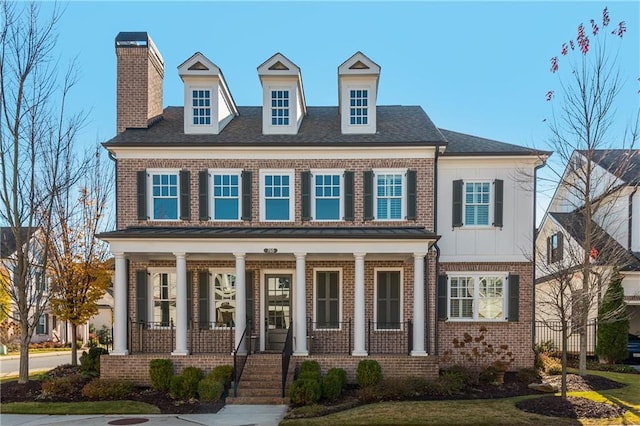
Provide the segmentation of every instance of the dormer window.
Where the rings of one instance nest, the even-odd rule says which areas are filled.
[[[275,126],[289,126],[289,90],[271,90],[271,124]]]
[[[200,125],[211,125],[211,90],[192,90],[192,105],[193,124],[197,126]]]
[[[350,125],[368,125],[368,90],[364,89],[362,90],[350,90]]]

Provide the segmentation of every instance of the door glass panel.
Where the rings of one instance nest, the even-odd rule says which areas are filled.
[[[290,300],[292,275],[266,275],[267,287],[267,316],[269,329],[288,329],[290,324]]]

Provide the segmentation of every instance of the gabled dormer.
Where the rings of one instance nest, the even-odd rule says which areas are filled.
[[[263,126],[262,124],[263,134],[297,134],[299,128],[306,113],[306,104],[300,68],[280,53],[277,53],[258,67],[258,72],[263,90]]]
[[[177,68],[184,85],[184,133],[189,134],[218,134],[238,113],[237,108],[229,90],[221,70],[201,53],[197,52]]]
[[[339,105],[341,120],[341,133],[346,134],[371,134],[376,133],[376,106],[380,67],[361,52],[357,52],[338,67]]]

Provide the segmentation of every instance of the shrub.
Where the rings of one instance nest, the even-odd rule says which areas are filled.
[[[170,383],[169,392],[172,398],[179,400],[185,400],[189,399],[189,397],[185,390],[184,384],[185,380],[184,376],[180,375],[176,375],[171,378]]]
[[[539,381],[540,377],[537,370],[532,368],[523,368],[517,371],[516,376],[517,380],[522,383],[527,384],[533,383]]]
[[[630,323],[626,305],[624,298],[624,290],[622,284],[622,278],[616,269],[614,269],[613,275],[606,291],[598,313],[598,321],[596,353],[599,359],[608,364],[614,364],[627,358],[628,354],[628,336]]]
[[[91,381],[82,388],[82,395],[90,399],[111,400],[116,400],[123,399],[131,392],[133,385],[131,382],[119,379],[99,379],[99,378]]]
[[[442,388],[443,392],[447,394],[451,394],[461,391],[465,386],[465,379],[463,373],[459,371],[453,370],[444,370],[441,374],[437,380]]]
[[[374,387],[375,391],[375,398],[382,400],[402,400],[415,395],[416,391],[417,382],[411,380],[398,378],[388,378],[383,380]]]
[[[321,398],[321,386],[320,381],[309,379],[297,379],[292,383],[289,394],[291,401],[293,405],[307,405],[315,403]]]
[[[479,373],[479,382],[486,383],[493,383],[497,381],[498,375],[501,370],[493,366],[488,366]]]
[[[222,395],[224,391],[225,385],[221,380],[214,380],[209,378],[205,378],[199,382],[197,387],[198,393],[200,400],[205,401],[216,401],[220,400]]]
[[[327,375],[331,375],[334,376],[334,375],[340,378],[342,384],[342,388],[346,387],[347,383],[347,374],[345,370],[341,368],[332,368],[328,370]]]
[[[154,359],[150,361],[150,368],[149,372],[151,385],[153,389],[165,392],[169,390],[172,378],[174,377],[173,362],[169,359]]]
[[[313,371],[303,371],[298,374],[297,379],[306,380],[316,380],[320,381],[321,377],[320,373]]]
[[[108,354],[108,351],[106,349],[98,347],[91,347],[88,352],[83,350],[81,357],[80,356],[81,370],[82,372],[93,376],[98,376],[100,372],[100,356],[104,354]]]
[[[378,386],[365,386],[367,387],[362,387],[357,390],[357,397],[360,402],[365,403],[371,403],[380,401],[381,399]]]
[[[376,360],[361,360],[358,364],[356,372],[356,379],[359,386],[362,387],[373,386],[377,384],[381,381],[383,377],[381,368],[379,364]]]
[[[559,359],[542,354],[538,355],[543,367],[542,370],[546,373],[552,375],[556,375],[561,374],[562,370],[562,365]]]
[[[81,389],[84,382],[82,376],[75,374],[70,376],[54,378],[54,379],[42,382],[41,387],[43,394],[48,397],[50,396],[63,397],[70,397],[75,395],[80,392]]]
[[[342,380],[340,376],[335,374],[327,374],[321,381],[322,397],[330,401],[336,401],[341,394],[343,389]]]
[[[222,365],[214,368],[206,377],[207,380],[220,381],[226,386],[230,385],[234,378],[234,371],[233,366],[229,365]]]
[[[183,370],[182,375],[184,378],[183,389],[187,398],[192,398],[196,396],[198,388],[198,384],[203,377],[203,373],[201,369],[196,367],[187,367]]]
[[[459,376],[461,380],[463,385],[472,386],[476,386],[480,383],[481,377],[481,371],[474,368],[471,368],[460,365],[455,365],[448,368],[446,371],[452,374]]]
[[[321,371],[320,366],[318,362],[314,360],[306,360],[301,363],[299,369],[299,374],[303,373],[304,372],[311,372],[316,373],[319,377],[321,373]]]
[[[548,355],[549,356],[556,352],[556,350],[555,345],[553,340],[547,340],[547,341],[536,343],[534,347],[534,352],[539,355],[540,354]]]

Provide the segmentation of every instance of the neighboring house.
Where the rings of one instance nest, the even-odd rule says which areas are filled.
[[[548,153],[437,128],[419,106],[377,106],[380,67],[359,51],[338,66],[338,107],[308,107],[299,67],[279,52],[258,66],[262,105],[251,107],[237,106],[220,68],[199,52],[177,67],[184,89],[184,106],[163,107],[164,60],[146,33],[121,33],[116,37],[117,75],[117,136],[103,144],[115,160],[117,189],[117,230],[101,234],[115,257],[114,349],[102,361],[102,376],[121,376],[148,383],[148,360],[159,357],[171,358],[180,369],[190,364],[204,368],[233,363],[232,353],[261,352],[279,360],[286,342],[291,341],[294,364],[306,359],[317,359],[323,368],[344,367],[353,381],[356,363],[366,357],[379,360],[387,376],[437,376],[438,366],[460,361],[453,345],[468,332],[476,336],[484,326],[488,344],[507,346],[515,359],[511,368],[532,367],[534,195],[535,172]]]
[[[623,275],[624,296],[630,317],[630,333],[640,334],[640,189],[640,150],[597,150],[592,154],[593,175],[593,188],[592,199],[600,205],[591,222],[594,238],[590,254],[595,274],[602,278],[602,287],[594,296],[589,318],[592,325],[588,330],[588,352],[592,353],[595,349],[595,337],[597,312],[609,282],[612,269],[615,265]],[[572,279],[575,288],[581,288],[582,276],[578,266],[584,255],[585,222],[583,201],[570,186],[577,184],[576,173],[582,173],[588,157],[585,151],[574,151],[561,181],[572,183],[557,188],[539,228],[536,240],[538,256],[536,279],[536,318],[539,322],[536,335],[537,343],[553,338],[560,347],[560,335],[554,322],[560,318],[548,309],[548,301],[557,298],[558,272],[567,271],[573,273]],[[577,333],[569,339],[569,351],[578,351],[578,337]],[[572,322],[571,327],[575,329],[576,323],[569,308],[569,317]]]

